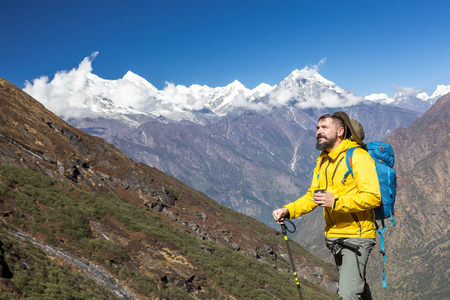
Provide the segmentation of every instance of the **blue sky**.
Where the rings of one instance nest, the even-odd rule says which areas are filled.
[[[319,63],[322,59],[326,59],[319,72],[322,76],[359,95],[378,93],[395,94],[394,85],[425,89],[430,95],[438,84],[450,84],[450,17],[450,1],[435,1],[307,0],[239,1],[195,0],[185,1],[165,0],[160,1],[120,0],[97,1],[65,0],[18,1],[0,0],[0,76],[23,88],[26,80],[30,81],[44,75],[52,78],[57,71],[73,69],[86,57],[97,51],[99,52],[92,64],[94,74],[106,79],[119,79],[129,70],[145,78],[161,90],[166,81],[181,85],[204,84],[213,87],[226,85],[237,79],[249,88],[253,88],[260,83],[277,84],[294,70]]]

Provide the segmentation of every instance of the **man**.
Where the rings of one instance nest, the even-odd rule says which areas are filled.
[[[327,246],[333,253],[340,277],[339,282],[339,299],[370,299],[370,291],[365,281],[365,268],[371,250],[375,244],[376,233],[375,218],[372,209],[380,205],[381,198],[379,185],[374,162],[366,150],[362,149],[365,145],[355,129],[346,113],[342,112],[338,112],[319,117],[316,134],[317,143],[316,148],[322,152],[318,158],[311,186],[303,197],[273,212],[274,219],[281,225],[285,219],[293,219],[310,212],[320,206],[323,210],[326,223],[325,232],[325,238]],[[352,165],[354,177],[345,175],[348,170],[345,160],[346,151],[353,147],[361,147],[354,150]],[[358,248],[356,251],[349,246],[354,246]],[[363,129],[358,122],[358,130]]]

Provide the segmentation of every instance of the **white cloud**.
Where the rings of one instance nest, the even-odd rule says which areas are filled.
[[[325,63],[327,59],[326,57],[325,57],[321,59],[317,65],[313,66],[313,68],[317,71],[319,71]]]
[[[450,93],[450,85],[438,85],[435,91],[432,95],[431,98],[432,98],[436,99],[449,93]]]
[[[45,76],[35,79],[31,83],[27,81],[23,90],[38,100],[50,110],[56,114],[65,118],[85,116],[89,109],[86,103],[86,96],[84,93],[87,82],[87,75],[91,73],[92,69],[91,62],[99,52],[94,52],[89,59],[87,56],[79,65],[77,69],[75,68],[69,71],[61,71],[56,73],[52,81],[48,82],[49,78]]]
[[[423,89],[416,89],[412,87],[401,86],[393,85],[393,88],[404,94],[408,96],[415,96],[420,93],[424,91]]]
[[[363,97],[367,100],[375,102],[388,104],[393,102],[393,99],[388,96],[387,94],[383,93],[374,93]]]
[[[175,109],[178,110],[201,110],[205,107],[206,99],[196,94],[192,94],[188,88],[184,86],[176,86],[174,83],[167,82],[160,96],[162,102],[167,110]]]
[[[416,97],[424,101],[425,101],[431,98],[426,92],[422,92],[422,93],[417,94]]]

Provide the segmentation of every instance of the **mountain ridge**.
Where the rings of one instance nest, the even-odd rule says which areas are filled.
[[[148,118],[135,128],[123,126],[119,120],[113,122],[106,119],[93,119],[69,120],[73,124],[87,132],[101,136],[118,147],[136,160],[158,168],[178,178],[210,196],[220,203],[251,216],[267,224],[275,225],[270,217],[273,209],[298,196],[301,191],[308,187],[310,172],[314,166],[315,125],[320,115],[331,112],[327,109],[292,109],[274,108],[267,114],[246,111],[233,114],[206,125],[168,120],[164,123],[160,120]],[[360,105],[346,108],[351,117],[360,119],[366,130],[367,137],[381,139],[400,126],[405,127],[417,119],[417,113],[398,108],[379,105]]]
[[[385,94],[375,94],[364,96],[358,96],[319,75],[317,66],[307,67],[295,70],[278,84],[273,86],[262,83],[251,90],[237,80],[223,87],[211,87],[194,84],[188,87],[167,82],[163,90],[158,90],[145,79],[129,70],[121,80],[105,80],[92,73],[92,57],[83,60],[78,67],[66,72],[58,72],[50,83],[48,77],[42,77],[26,83],[24,90],[66,120],[72,117],[82,118],[90,115],[108,117],[135,113],[157,118],[161,116],[178,121],[187,120],[202,124],[208,123],[226,115],[237,109],[267,112],[274,107],[315,108],[346,107],[366,102],[388,104],[424,112],[441,96],[450,89],[450,86],[439,85],[430,97],[422,91],[399,87],[400,92],[390,98]],[[100,103],[109,103],[109,109],[102,110]],[[80,109],[85,113],[75,113]],[[71,112],[64,108],[71,107]]]

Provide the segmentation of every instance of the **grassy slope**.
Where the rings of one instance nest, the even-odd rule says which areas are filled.
[[[40,249],[28,242],[17,241],[9,237],[4,229],[13,227],[37,237],[44,242],[58,247],[76,256],[81,256],[102,266],[121,281],[126,282],[136,293],[154,298],[189,299],[192,295],[173,285],[164,289],[157,289],[158,281],[130,267],[133,263],[132,247],[141,247],[138,241],[132,241],[127,247],[92,235],[89,226],[90,221],[102,222],[106,219],[113,220],[127,231],[145,234],[147,239],[156,241],[184,256],[204,275],[201,279],[202,289],[196,293],[196,298],[210,298],[219,299],[231,296],[240,299],[290,299],[297,294],[292,274],[277,271],[270,265],[244,255],[231,249],[201,240],[173,226],[145,210],[139,208],[114,194],[106,198],[84,192],[47,176],[22,168],[13,167],[3,164],[0,168],[0,207],[3,218],[9,225],[1,229],[1,253],[2,273],[0,299],[8,299],[16,296],[54,299],[71,294],[75,299],[96,298],[111,298],[115,296],[88,278],[73,272],[67,267],[50,260]],[[302,285],[306,299],[332,299],[336,295],[329,294],[302,279]],[[230,219],[239,218],[239,214],[218,205],[217,210]],[[278,269],[289,268],[288,263],[281,258],[273,261]],[[214,252],[206,252],[199,249],[202,243],[214,248]],[[294,251],[299,252],[301,248],[295,245]],[[256,226],[250,221],[243,222],[249,222],[248,226]]]

